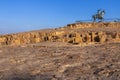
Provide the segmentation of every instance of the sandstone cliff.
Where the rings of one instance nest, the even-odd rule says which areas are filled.
[[[65,42],[75,44],[81,44],[86,43],[84,44],[94,43],[92,44],[97,43],[101,43],[114,41],[115,42],[120,42],[120,23],[118,22],[102,22],[98,23],[80,23],[68,24],[67,26],[60,28],[45,30],[36,31],[20,33],[13,34],[1,35],[0,36],[0,46],[5,45],[22,45],[26,44],[37,43],[46,41],[59,42]]]

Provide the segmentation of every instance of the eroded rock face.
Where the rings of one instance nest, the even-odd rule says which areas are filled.
[[[86,44],[93,43],[101,43],[113,41],[116,42],[120,42],[120,32],[119,27],[120,29],[120,23],[116,22],[112,22],[110,23],[82,23],[70,24],[65,27],[61,28],[54,29],[48,30],[35,31],[31,32],[21,33],[14,34],[2,35],[0,37],[0,43],[1,47],[3,45],[18,45],[27,44],[43,42],[45,41],[64,42],[75,44],[79,44],[86,43]]]
[[[75,24],[72,24],[62,28],[53,29],[37,31],[21,33],[14,34],[2,35],[0,37],[0,45],[3,47],[0,47],[0,80],[120,80],[120,28],[119,23],[79,23]],[[17,46],[2,46],[4,45],[19,45]],[[97,44],[96,46],[96,43],[106,43],[104,44]],[[94,45],[85,46],[88,44],[92,44]],[[72,44],[80,44],[77,46]],[[28,45],[23,45],[26,44]],[[80,47],[83,46],[85,47]]]

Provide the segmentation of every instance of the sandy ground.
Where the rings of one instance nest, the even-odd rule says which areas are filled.
[[[25,45],[21,46],[4,46],[0,48],[0,80],[120,80],[120,43],[109,43],[103,44],[91,45],[84,47],[82,47],[78,45],[74,45],[66,43],[54,42],[41,42],[43,43]]]

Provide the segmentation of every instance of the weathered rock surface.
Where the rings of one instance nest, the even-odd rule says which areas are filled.
[[[0,80],[120,80],[120,23],[116,22],[106,23],[101,23],[82,23],[70,24],[64,27],[60,28],[44,30],[28,32],[12,34],[2,35],[0,35]]]
[[[100,23],[82,23],[70,24],[62,28],[51,29],[47,30],[43,30],[30,32],[20,33],[13,34],[1,35],[0,38],[0,43],[1,47],[3,45],[21,45],[26,44],[37,43],[47,41],[56,42],[60,41],[58,42],[64,42],[76,44],[81,44],[86,43],[84,44],[99,43],[109,42],[111,41],[120,42],[120,23],[118,22],[112,22],[106,23],[108,22],[104,23],[102,22]]]
[[[0,49],[0,80],[120,80],[120,43],[111,43],[95,45],[82,47],[74,45],[68,43],[54,42],[41,42],[43,43],[36,44],[32,44],[24,46],[5,46],[1,48]]]

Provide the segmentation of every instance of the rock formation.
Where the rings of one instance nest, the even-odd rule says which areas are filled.
[[[120,32],[119,27],[120,29],[120,23],[118,22],[100,22],[98,23],[80,23],[68,24],[67,26],[60,28],[45,30],[36,31],[20,33],[12,34],[0,35],[0,46],[7,45],[21,45],[34,43],[45,42],[43,41],[65,42],[75,44],[81,44],[86,43],[84,44],[94,43],[92,44],[97,43],[101,43],[113,41],[118,42],[120,42]]]
[[[62,28],[50,29],[35,31],[20,33],[12,34],[0,35],[0,80],[120,80],[120,23],[116,22],[112,22],[106,23],[101,22],[99,23],[80,23],[70,24]],[[10,45],[11,46],[6,46],[6,45]]]

